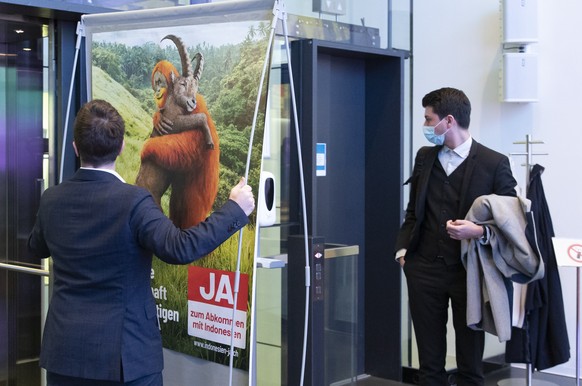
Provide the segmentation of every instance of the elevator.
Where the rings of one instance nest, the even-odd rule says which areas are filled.
[[[42,269],[38,262],[29,258],[26,247],[27,237],[34,221],[39,198],[44,186],[43,166],[47,145],[45,135],[47,127],[43,108],[47,81],[47,66],[46,57],[48,25],[44,22],[21,17],[4,17],[0,14],[0,215],[2,219],[0,227],[0,261],[3,265],[0,274],[0,385],[29,385],[40,384],[41,372],[38,361],[40,346],[42,315],[42,295],[43,281],[39,275],[32,273]],[[6,265],[16,269],[5,269]]]
[[[305,179],[308,234],[327,245],[354,246],[358,251],[351,270],[358,275],[353,282],[358,286],[353,294],[341,296],[337,291],[336,298],[349,299],[357,308],[353,326],[357,326],[355,360],[357,373],[395,380],[401,380],[401,272],[393,257],[392,248],[400,225],[402,166],[404,70],[405,52],[353,46],[320,40],[297,40],[292,43],[292,67],[294,76]],[[302,223],[298,189],[290,189],[290,222]],[[316,333],[310,342],[313,352],[318,352],[313,346],[330,344],[319,340]],[[317,313],[316,303],[322,300],[314,292],[311,298],[313,311]],[[315,354],[312,358],[312,372],[322,371],[316,367],[318,358]],[[289,271],[289,285],[303,278],[294,279]],[[317,380],[312,374],[306,374],[306,378]],[[299,174],[291,166],[291,175]],[[296,160],[291,160],[290,165],[297,165]],[[328,345],[327,352],[334,351]]]

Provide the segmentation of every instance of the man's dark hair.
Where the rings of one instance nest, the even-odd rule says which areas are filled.
[[[124,121],[118,112],[112,105],[105,101],[96,99],[89,102],[82,106],[76,117],[74,125],[74,142],[82,162],[90,164],[96,167],[115,161],[121,150],[124,137],[125,129]]]
[[[471,105],[469,100],[463,91],[453,88],[449,88],[445,87],[431,92],[425,95],[422,100],[422,107],[432,107],[434,113],[438,115],[439,119],[443,119],[446,115],[452,115],[455,119],[460,127],[468,129],[470,122]]]

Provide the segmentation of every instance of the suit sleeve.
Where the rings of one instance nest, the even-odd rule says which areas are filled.
[[[424,166],[424,161],[426,150],[427,148],[421,148],[417,153],[414,164],[412,175],[403,185],[410,184],[409,199],[405,212],[404,220],[397,237],[394,253],[401,249],[408,249],[412,233],[417,221],[416,212],[416,205],[418,186],[420,175]]]
[[[29,236],[27,244],[29,252],[34,256],[38,258],[46,258],[50,256],[50,252],[47,244],[44,238],[44,233],[43,235],[40,219],[40,217],[37,213],[37,217],[33,228]]]
[[[501,160],[498,164],[495,172],[494,193],[498,195],[507,196],[516,196],[517,194],[516,189],[517,183],[512,173],[510,165],[509,160],[506,156],[502,156]]]
[[[147,195],[137,206],[130,221],[131,227],[135,230],[138,243],[144,248],[154,253],[158,258],[167,263],[174,264],[187,264],[209,254],[220,245],[250,221],[242,209],[234,201],[229,200],[219,209],[213,212],[206,220],[195,226],[184,230],[176,227],[161,211],[151,196]]]

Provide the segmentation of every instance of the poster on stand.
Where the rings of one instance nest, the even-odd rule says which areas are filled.
[[[227,200],[231,189],[245,173],[255,107],[259,99],[259,108],[248,173],[248,181],[256,195],[259,184],[266,94],[257,99],[269,36],[272,9],[256,2],[176,7],[170,10],[120,12],[112,15],[90,15],[85,20],[90,99],[106,99],[120,112],[126,123],[126,147],[117,162],[117,170],[126,182],[148,188],[163,210],[178,227],[185,228],[198,224]],[[157,304],[157,315],[165,348],[228,366],[231,338],[234,349],[233,367],[248,371],[249,361],[253,262],[255,257],[256,216],[253,212],[250,224],[210,254],[187,266],[171,266],[154,258],[151,274],[152,292]],[[240,283],[238,295],[234,292],[235,272],[240,254]],[[243,238],[239,252],[239,238]]]

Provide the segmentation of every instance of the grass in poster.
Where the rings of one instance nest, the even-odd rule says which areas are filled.
[[[166,286],[168,295],[168,301],[156,301],[159,305],[167,309],[178,311],[181,320],[177,323],[160,321],[161,325],[164,347],[190,355],[203,358],[215,362],[225,364],[229,364],[229,356],[218,351],[207,349],[204,342],[217,347],[224,347],[226,354],[230,350],[229,346],[192,337],[188,335],[188,307],[187,303],[188,277],[187,267],[179,266],[170,266],[156,259],[153,267],[156,273],[151,287],[162,285]],[[202,267],[230,271],[235,271],[238,245],[238,234],[228,240],[211,254],[192,264]],[[242,233],[244,238],[240,269],[241,274],[247,274],[252,278],[252,263],[253,259],[251,247],[254,243],[255,232],[253,228],[246,227]],[[234,367],[239,368],[246,368],[248,359],[247,349],[234,349],[240,353],[234,358]],[[247,312],[246,326],[250,326],[250,312]],[[247,329],[247,337],[245,341],[249,342],[251,329]],[[252,298],[251,289],[249,287],[249,298]],[[246,309],[250,309],[249,302]],[[204,344],[198,344],[194,342],[201,342]]]

